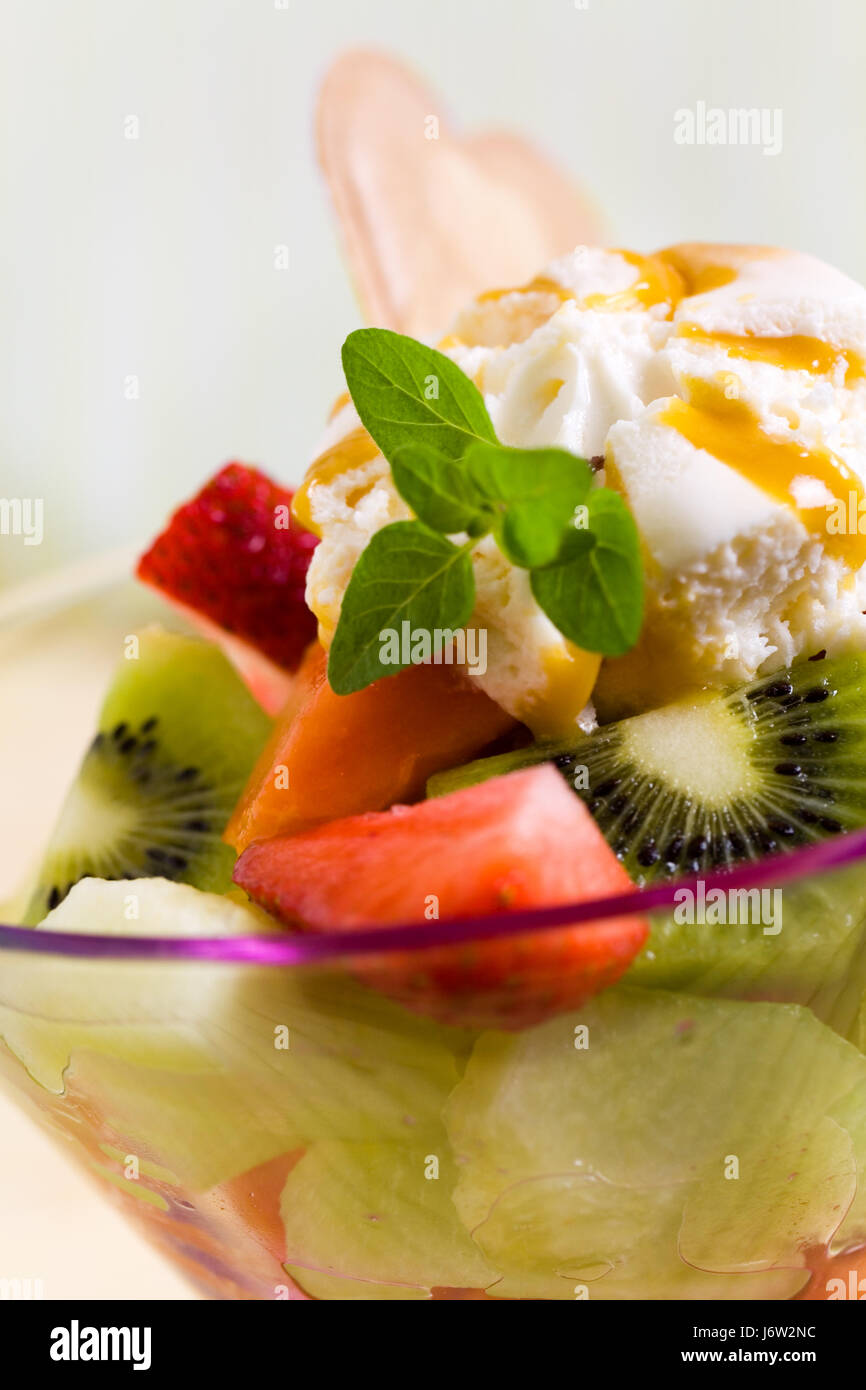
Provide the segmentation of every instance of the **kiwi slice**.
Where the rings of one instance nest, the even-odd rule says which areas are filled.
[[[551,761],[586,803],[614,851],[638,884],[717,868],[807,844],[866,824],[866,654],[830,660],[814,659],[728,692],[705,692],[562,742],[535,745],[436,775],[428,785],[428,795],[437,795],[543,761]]]
[[[210,643],[153,628],[139,634],[136,658],[122,661],[101,712],[98,729],[59,816],[23,921],[35,925],[64,899],[74,884],[86,877],[114,880],[156,877],[185,882],[205,890],[221,892],[229,890],[235,855],[220,837],[271,726],[267,718],[221,651]]]

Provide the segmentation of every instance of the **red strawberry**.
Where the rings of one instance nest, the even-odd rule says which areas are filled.
[[[307,568],[317,540],[290,516],[293,492],[277,485],[257,469],[230,462],[190,501],[175,512],[168,526],[139,561],[138,577],[235,639],[240,639],[285,672],[295,671],[307,646],[316,637],[316,620],[307,607],[304,596]],[[270,703],[279,702],[282,690]]]
[[[253,899],[288,923],[313,931],[351,931],[427,919],[428,927],[441,919],[592,900],[628,891],[632,884],[584,805],[552,768],[543,764],[418,804],[349,817],[298,835],[256,842],[239,858],[234,877]],[[356,959],[351,968],[360,978],[412,1009],[448,1023],[477,1027],[519,1028],[579,1005],[620,977],[643,944],[649,928],[641,916],[548,929],[541,932]]]

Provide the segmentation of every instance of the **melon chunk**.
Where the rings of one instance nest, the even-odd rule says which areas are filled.
[[[580,1014],[560,1017],[516,1038],[489,1032],[478,1041],[464,1076],[446,1106],[446,1123],[460,1174],[453,1198],[462,1219],[490,1263],[503,1271],[497,1296],[573,1299],[580,1284],[592,1299],[787,1298],[807,1285],[814,1252],[863,1245],[866,1231],[866,1058],[799,1006],[705,999],[621,986],[592,1001]]]
[[[299,684],[253,772],[226,830],[225,839],[240,852],[255,840],[300,832],[327,821],[422,797],[429,776],[473,756],[518,725],[508,714],[451,667],[428,665],[411,667],[349,696],[336,696],[327,681],[325,652],[315,647],[299,672]]]

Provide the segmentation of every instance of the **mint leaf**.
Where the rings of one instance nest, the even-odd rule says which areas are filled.
[[[587,495],[591,488],[593,473],[587,461],[566,450],[555,447],[532,449],[513,448],[497,443],[475,443],[467,453],[466,466],[485,497],[505,502],[543,499],[547,490],[559,487],[570,489],[576,497],[575,505]]]
[[[403,646],[404,622],[410,643],[416,633],[427,634],[432,653],[446,644],[442,634],[459,630],[469,621],[475,602],[474,576],[468,547],[458,547],[417,520],[393,523],[374,534],[358,560],[343,599],[340,618],[329,652],[328,676],[332,689],[339,695],[350,694],[413,663],[413,659],[395,659],[385,648],[396,637],[398,646]]]
[[[408,337],[384,329],[368,328],[350,333],[342,348],[342,361],[347,384],[362,423],[389,462],[401,446],[422,442],[451,458],[460,458],[474,439],[495,441],[495,434],[480,392],[459,367],[443,354]]]
[[[595,487],[588,462],[560,448],[514,449],[498,444],[481,393],[446,355],[391,330],[365,329],[350,334],[343,346],[343,368],[360,420],[390,464],[395,487],[419,520],[396,523],[375,534],[357,563],[344,596],[340,620],[330,649],[328,675],[337,694],[349,694],[382,677],[431,658],[471,619],[475,592],[471,553],[474,539],[492,532],[502,553],[512,563],[529,571],[534,598],[564,636],[583,648],[613,656],[627,651],[639,638],[643,601],[639,538],[634,522],[620,495]],[[473,540],[459,547],[446,537],[466,531]]]
[[[494,529],[499,547],[514,564],[529,569],[553,564],[559,557],[564,534],[575,527],[575,512],[586,500],[592,487],[592,471],[586,461],[564,450],[553,448],[523,450],[477,442],[466,452],[465,468],[478,489],[496,508]]]
[[[634,645],[640,633],[643,609],[642,574],[638,534],[634,521],[622,498],[611,490],[598,488],[588,496],[589,531],[594,543],[591,548],[561,564],[534,571],[530,580],[532,592],[539,605],[562,634],[581,648],[608,656],[622,655]]]
[[[473,482],[463,462],[441,454],[423,443],[400,447],[391,458],[391,471],[398,493],[412,508],[418,518],[436,531],[447,533],[470,531],[477,536],[490,528],[490,519],[483,495]]]

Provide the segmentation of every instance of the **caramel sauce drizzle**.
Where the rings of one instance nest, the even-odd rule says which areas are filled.
[[[689,400],[673,399],[657,419],[675,430],[695,447],[706,451],[759,487],[773,499],[793,509],[807,529],[821,536],[829,552],[839,554],[857,569],[866,561],[866,537],[851,527],[836,535],[828,526],[831,513],[826,506],[799,508],[790,487],[797,476],[818,479],[837,503],[841,503],[846,517],[852,513],[852,496],[856,513],[866,495],[860,477],[840,458],[827,449],[807,449],[801,442],[775,439],[768,435],[749,406],[740,400],[728,398],[723,387],[697,379],[688,380]]]

